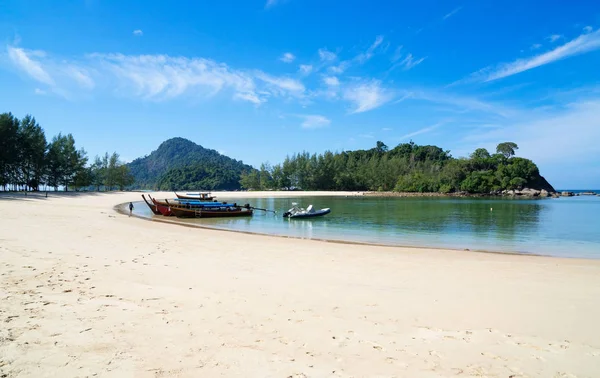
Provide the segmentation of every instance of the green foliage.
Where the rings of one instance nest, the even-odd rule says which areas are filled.
[[[128,164],[131,173],[135,179],[136,187],[150,189],[167,188],[173,190],[240,189],[240,179],[242,172],[251,172],[253,168],[241,162],[220,154],[214,150],[206,149],[184,138],[172,138],[162,143],[158,148],[149,155],[135,160]]]
[[[10,113],[2,113],[0,117],[0,185],[5,190],[39,190],[40,185],[48,185],[57,189],[62,186],[66,191],[73,187],[77,189],[94,185],[103,183],[106,175],[107,164],[97,158],[91,166],[87,167],[87,158],[85,150],[76,148],[74,137],[70,134],[64,135],[59,133],[48,144],[44,131],[33,116],[27,115],[20,121]],[[131,178],[126,171],[122,170],[118,184],[125,183],[131,184]]]
[[[475,150],[468,159],[456,159],[451,157],[450,152],[435,146],[420,146],[412,142],[401,144],[390,150],[386,145],[379,141],[373,149],[367,150],[347,151],[339,153],[326,152],[321,155],[311,155],[306,152],[287,157],[283,163],[273,166],[263,165],[260,171],[249,172],[241,176],[242,187],[256,189],[285,189],[300,188],[306,190],[356,190],[418,192],[436,192],[449,193],[463,191],[473,193],[489,193],[528,186],[539,189],[554,190],[539,174],[538,168],[530,160],[497,154],[492,155],[486,150],[482,148]],[[505,143],[508,147],[516,149],[516,143]],[[270,172],[270,179],[264,176]]]
[[[518,148],[517,144],[513,142],[505,142],[497,145],[497,150],[496,148],[497,153],[503,155],[506,159],[515,155],[515,150],[519,149]]]

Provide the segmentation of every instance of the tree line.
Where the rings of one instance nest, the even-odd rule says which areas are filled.
[[[133,177],[129,172],[127,167],[119,160],[119,156],[116,152],[111,155],[107,153],[102,157],[96,157],[92,164],[88,165],[87,152],[83,148],[77,149],[74,137],[70,134],[64,135],[60,133],[54,137],[48,142],[44,131],[33,116],[27,115],[20,120],[10,113],[1,113],[0,118],[0,186],[4,190],[24,190],[38,191],[42,186],[53,188],[57,191],[61,186],[66,191],[73,189],[91,188],[109,190],[116,188],[122,190],[126,187],[133,184]]]
[[[391,150],[379,140],[374,148],[367,150],[346,151],[338,153],[328,151],[322,154],[310,154],[305,152],[286,157],[283,163],[272,166],[267,163],[262,164],[259,170],[243,172],[240,182],[244,188],[257,190],[274,189],[329,190],[421,192],[436,192],[449,193],[456,192],[483,193],[487,194],[507,190],[529,187],[554,191],[552,187],[539,175],[538,167],[530,160],[514,156],[518,146],[512,142],[499,143],[494,155],[482,148],[476,150],[467,158],[455,158],[447,151],[439,147],[430,145],[420,146],[413,142],[400,144]]]

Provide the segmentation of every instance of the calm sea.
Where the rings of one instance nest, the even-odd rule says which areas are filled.
[[[312,197],[290,198],[238,199],[229,201],[276,210],[278,215],[258,211],[250,218],[193,219],[184,221],[218,228],[298,237],[409,246],[422,246],[461,249],[483,250],[568,257],[600,258],[600,197],[592,196],[565,197],[556,199],[523,200],[519,199],[421,198],[384,198],[364,196],[360,197]],[[315,208],[329,207],[333,212],[323,217],[304,220],[282,218],[282,213],[292,206],[293,201],[305,207],[312,203]],[[153,216],[144,202],[138,202],[135,208],[136,213]]]

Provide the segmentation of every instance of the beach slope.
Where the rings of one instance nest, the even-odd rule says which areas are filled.
[[[37,196],[1,195],[0,267],[0,377],[84,377],[435,377],[466,376],[509,377],[600,377],[600,261],[424,249],[365,246],[281,238],[193,228],[148,221],[114,212],[114,204],[140,200],[140,193],[89,194]]]

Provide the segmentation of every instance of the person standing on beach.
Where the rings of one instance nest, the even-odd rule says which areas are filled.
[[[133,215],[132,214],[132,211],[134,208],[133,204],[134,203],[130,202],[129,207],[130,212],[129,216]]]

